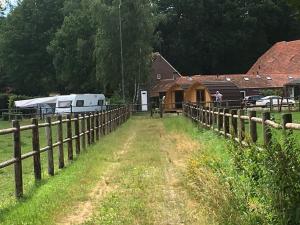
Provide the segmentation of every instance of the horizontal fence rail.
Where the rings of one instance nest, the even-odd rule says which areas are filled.
[[[268,111],[262,112],[262,118],[257,117],[257,112],[253,110],[248,110],[248,115],[244,115],[245,110],[239,109],[217,108],[204,107],[199,105],[188,103],[183,103],[183,113],[185,116],[198,124],[211,129],[226,137],[232,138],[234,140],[244,145],[249,145],[249,142],[253,144],[257,143],[258,137],[258,129],[257,125],[260,124],[262,127],[263,144],[266,148],[271,143],[272,135],[271,129],[280,130],[284,132],[288,130],[300,130],[300,124],[292,122],[292,114],[287,113],[282,115],[282,122],[278,123],[274,122],[271,118],[271,113]],[[245,124],[248,123],[248,129],[250,139],[247,143],[245,140],[246,128]]]
[[[67,144],[67,156],[68,160],[74,160],[74,145],[76,155],[79,155],[82,149],[86,149],[87,145],[93,144],[103,136],[108,134],[113,131],[119,126],[129,119],[130,115],[130,110],[129,106],[121,105],[112,107],[104,111],[84,114],[76,114],[73,118],[68,114],[65,120],[61,115],[57,115],[57,120],[53,121],[50,116],[46,118],[45,123],[39,123],[36,118],[31,119],[31,125],[21,126],[18,120],[12,121],[12,127],[10,128],[0,130],[0,135],[7,135],[11,134],[13,138],[13,158],[0,163],[0,170],[12,165],[14,166],[14,172],[15,194],[17,198],[23,197],[23,192],[22,161],[28,158],[33,158],[33,167],[35,180],[38,181],[42,179],[41,165],[41,161],[40,157],[41,153],[47,152],[48,175],[53,176],[54,174],[54,148],[58,148],[58,168],[61,169],[65,167],[64,154],[64,144]],[[32,140],[31,151],[24,154],[22,154],[22,148],[21,143],[22,131],[31,131],[31,136]],[[47,146],[43,147],[40,147],[40,136],[39,128],[45,128],[46,142]],[[57,140],[53,140],[52,132],[55,126],[57,130]],[[63,134],[63,124],[66,124],[66,134]]]

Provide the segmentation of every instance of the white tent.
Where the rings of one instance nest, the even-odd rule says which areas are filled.
[[[53,97],[49,97],[39,98],[25,100],[15,101],[15,106],[19,108],[23,108],[38,107],[38,105],[43,104],[55,104],[57,99],[57,96]]]

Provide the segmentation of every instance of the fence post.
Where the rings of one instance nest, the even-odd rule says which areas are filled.
[[[233,135],[233,139],[237,137],[238,132],[237,123],[237,118],[233,117],[236,115],[237,115],[237,110],[233,109],[231,111],[231,124]]]
[[[217,128],[220,133],[222,126],[221,108],[218,108],[217,121]]]
[[[82,149],[84,149],[85,151],[86,147],[86,121],[85,121],[86,119],[85,114],[81,114],[82,119],[81,122],[81,126],[82,142]]]
[[[249,111],[249,125],[250,133],[251,141],[254,143],[258,142],[257,141],[257,126],[256,122],[251,120],[251,118],[256,117],[256,111]]]
[[[88,145],[91,145],[91,134],[90,119],[90,114],[87,114],[87,121],[86,119],[87,125],[87,141]]]
[[[72,138],[72,131],[71,116],[69,113],[67,116],[67,133],[68,143],[67,141],[68,145],[68,158],[69,160],[73,160],[73,153]]]
[[[39,134],[38,120],[35,118],[33,118],[32,121],[32,125],[34,125],[34,127],[32,129],[32,142],[33,152],[35,153],[33,157],[34,169],[35,180],[37,181],[41,180],[41,169],[40,152]]]
[[[52,134],[52,130],[51,117],[48,116],[46,120],[48,124],[46,127],[46,132],[47,144],[49,148],[47,152],[48,152],[48,174],[52,176],[54,175],[54,166],[53,151]]]
[[[59,165],[59,169],[65,168],[64,167],[64,159],[63,142],[63,129],[62,116],[60,115],[59,114],[58,119],[59,123],[57,127],[57,138],[59,143],[58,148],[58,155]]]
[[[163,118],[163,105],[162,100],[160,100],[159,105],[160,114],[160,118]]]
[[[91,143],[95,143],[95,116],[94,112],[92,113],[90,113],[91,123]]]
[[[263,112],[262,116],[262,120],[263,134],[265,148],[266,147],[268,148],[271,143],[271,140],[272,136],[270,127],[265,123],[266,120],[270,120],[270,112]]]
[[[242,110],[238,110],[238,136],[239,142],[242,142],[244,140],[245,136],[245,125],[244,120],[240,117],[243,115],[243,111]]]
[[[287,130],[286,125],[288,123],[292,123],[292,114],[288,113],[290,114],[283,114],[282,117],[282,128],[285,135],[287,134]],[[293,130],[289,131],[292,132],[292,131]]]
[[[75,141],[76,153],[78,156],[80,153],[80,135],[79,120],[79,116],[77,113],[75,116],[75,133],[76,137]]]
[[[13,134],[14,155],[14,157],[16,160],[15,165],[14,163],[15,182],[15,194],[17,198],[21,198],[23,195],[23,184],[22,169],[21,150],[21,145],[20,126],[19,121],[15,120],[13,122],[12,120],[12,125],[15,130]]]
[[[224,115],[223,119],[224,133],[225,137],[226,137],[228,136],[226,135],[230,133],[229,126],[229,117],[225,115],[227,114],[225,113],[229,113],[229,109],[224,109],[223,111]]]
[[[100,127],[99,129],[99,111],[97,111],[95,115],[96,117],[96,129],[95,127],[96,131],[96,141],[99,141],[100,134],[99,131]]]

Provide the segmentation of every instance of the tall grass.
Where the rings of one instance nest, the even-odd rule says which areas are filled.
[[[273,132],[273,143],[266,149],[260,149],[254,146],[250,148],[245,148],[208,130],[201,129],[197,130],[193,124],[183,117],[179,123],[175,123],[171,119],[166,122],[166,128],[175,130],[179,129],[184,130],[201,143],[202,148],[191,157],[188,164],[186,177],[188,186],[192,195],[196,197],[198,201],[205,205],[213,218],[219,224],[224,224],[233,225],[237,224],[250,225],[258,224],[287,225],[295,225],[300,224],[299,216],[300,208],[300,154],[299,147],[296,136],[292,134],[288,134],[284,135],[280,132]]]

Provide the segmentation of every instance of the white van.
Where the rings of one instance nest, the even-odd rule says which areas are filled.
[[[55,113],[60,114],[76,113],[91,112],[97,111],[106,110],[106,106],[105,97],[103,94],[70,94],[72,95],[67,95],[57,96],[56,106]]]

